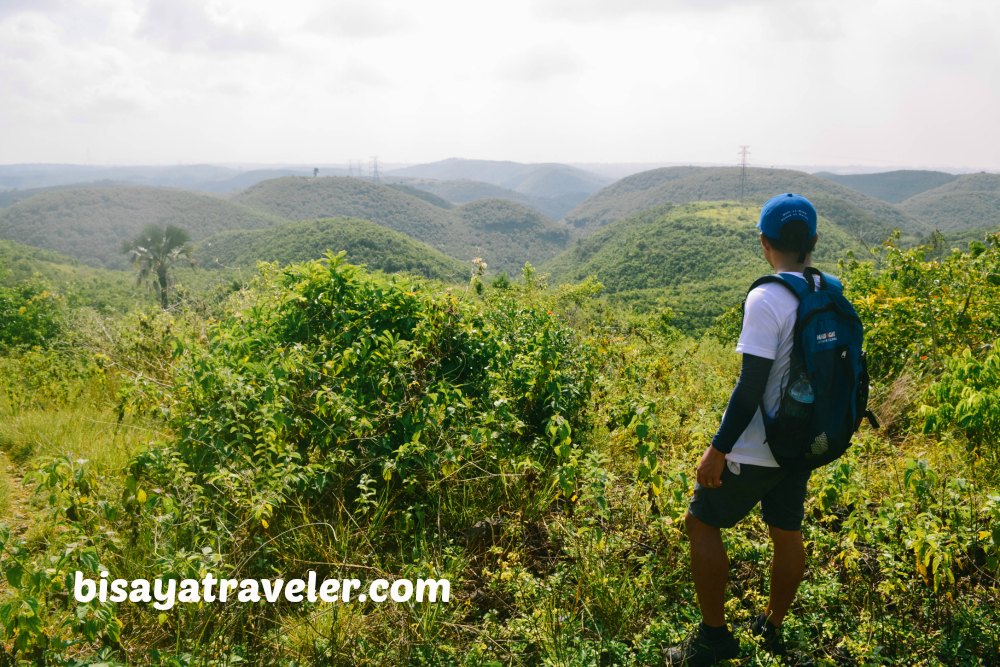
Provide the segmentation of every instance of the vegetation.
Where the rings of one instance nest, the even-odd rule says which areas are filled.
[[[968,237],[969,233],[978,234],[980,239],[985,232],[1000,229],[1000,175],[982,173],[960,176],[951,182],[908,199],[900,204],[900,209],[915,218],[922,220],[933,229],[943,232],[949,237]]]
[[[527,261],[540,262],[553,256],[564,247],[569,235],[562,224],[549,221],[536,212],[514,203],[497,200],[478,202],[453,209],[446,209],[391,187],[360,179],[335,177],[331,178],[284,178],[259,184],[238,196],[237,201],[289,219],[298,220],[328,217],[350,217],[366,219],[426,243],[436,249],[464,262],[480,256],[495,270],[517,271]]]
[[[608,183],[607,179],[581,169],[561,164],[525,164],[512,162],[454,159],[399,169],[392,172],[393,177],[403,177],[442,180],[458,180],[477,181],[494,185],[526,195],[549,198],[555,198],[569,195],[586,196],[595,192]]]
[[[225,232],[206,239],[195,254],[202,267],[252,267],[259,261],[276,262],[286,264],[320,258],[328,251],[344,251],[349,262],[389,273],[404,272],[448,282],[462,281],[468,278],[469,270],[468,266],[400,233],[374,223],[354,218],[336,218],[323,220],[287,223],[271,229]]]
[[[738,168],[711,168],[677,167],[653,170],[625,178],[602,190],[567,215],[565,221],[581,235],[585,236],[610,223],[663,204],[740,199],[742,170]],[[837,226],[868,246],[877,245],[887,238],[893,229],[901,229],[904,239],[915,241],[931,230],[925,224],[911,219],[890,205],[829,181],[800,172],[784,170],[752,168],[747,170],[745,197],[748,207],[757,209],[777,192],[796,191],[808,197],[822,214]]]
[[[676,326],[688,333],[704,331],[726,310],[741,301],[747,287],[758,277],[770,271],[760,252],[758,233],[755,229],[756,211],[734,202],[701,203],[678,206],[666,206],[611,224],[581,241],[543,267],[557,284],[577,282],[591,276],[601,282],[611,300],[628,305],[641,312],[657,311],[670,314]],[[822,216],[819,225],[820,243],[815,257],[818,268],[830,271],[836,270],[837,260],[853,252],[865,253],[865,248]]]
[[[192,249],[188,233],[183,229],[174,225],[163,227],[156,225],[148,225],[137,237],[122,244],[122,252],[128,255],[132,264],[137,268],[139,284],[145,282],[153,285],[162,308],[168,308],[173,281],[171,274],[175,264],[183,258],[194,264],[191,255]]]
[[[956,175],[938,171],[916,170],[898,170],[886,172],[863,174],[838,174],[822,172],[815,175],[835,182],[886,202],[898,204],[911,197],[944,185],[958,178]]]
[[[121,244],[137,236],[148,225],[177,224],[189,230],[194,240],[225,230],[268,227],[278,224],[283,220],[210,196],[181,191],[136,186],[91,187],[58,189],[41,193],[0,210],[0,237],[55,251],[94,266],[118,269],[128,268],[127,260],[120,251]]]
[[[553,197],[537,196],[528,195],[495,185],[476,181],[459,180],[407,179],[401,184],[411,189],[425,191],[454,204],[462,204],[485,199],[500,199],[515,202],[532,208],[550,219],[559,220],[569,211],[587,198],[586,194],[570,194]]]
[[[5,664],[143,664],[160,665],[453,664],[654,665],[697,617],[682,521],[700,453],[716,427],[739,367],[732,346],[738,322],[724,316],[708,336],[686,337],[661,313],[645,314],[608,304],[595,280],[549,288],[529,266],[518,280],[474,278],[467,290],[447,290],[413,277],[382,277],[330,257],[291,266],[264,265],[254,283],[220,303],[192,298],[166,312],[155,308],[104,316],[6,278],[0,310],[5,330],[25,333],[0,351],[0,448],[11,464],[0,478],[0,499],[8,527],[0,529],[0,659]],[[1000,477],[995,441],[1000,434],[996,334],[1000,327],[1000,237],[959,252],[901,248],[894,241],[838,269],[866,325],[875,407],[885,428],[862,431],[847,456],[813,474],[807,508],[808,575],[784,628],[791,649],[816,664],[985,665],[1000,652]],[[139,602],[74,602],[72,574],[134,578],[296,577],[311,569],[321,577],[449,578],[451,603],[180,604],[167,611]],[[756,514],[725,536],[734,570],[729,617],[739,628],[766,601],[767,529]],[[621,223],[622,230],[665,221],[732,235],[742,207],[726,203],[686,206]],[[743,631],[739,633],[747,665],[774,664]]]
[[[134,280],[131,275],[123,271],[115,271],[91,267],[63,255],[14,242],[0,240],[0,282],[32,282],[47,285],[72,307],[86,306],[104,312],[124,312],[137,304],[133,286]]]

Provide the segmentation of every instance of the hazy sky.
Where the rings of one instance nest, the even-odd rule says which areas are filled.
[[[681,162],[736,163],[739,145],[750,144],[753,165],[852,165],[1000,169],[1000,2],[989,0],[273,0],[0,0],[0,163],[37,162],[174,164],[203,162],[338,164],[377,156],[386,163],[415,163],[455,157],[541,162]]]

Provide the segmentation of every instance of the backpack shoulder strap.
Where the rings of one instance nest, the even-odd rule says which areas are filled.
[[[792,274],[779,273],[764,276],[756,280],[748,290],[747,294],[758,287],[768,283],[774,283],[781,284],[795,295],[801,301],[804,296],[810,291],[808,286],[805,281]]]
[[[808,286],[796,276],[789,274],[772,274],[763,276],[754,281],[748,290],[747,295],[759,286],[770,283],[781,284],[793,294],[800,302],[809,291]],[[746,298],[744,298],[741,308],[743,318],[745,318]]]

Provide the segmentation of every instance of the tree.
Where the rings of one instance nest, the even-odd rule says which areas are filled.
[[[122,252],[130,255],[131,263],[138,267],[138,283],[151,281],[156,289],[161,306],[167,309],[169,290],[171,286],[170,272],[173,266],[179,259],[184,258],[193,266],[194,261],[191,257],[192,249],[189,236],[185,230],[174,225],[161,226],[153,224],[146,226],[137,237],[123,244]]]

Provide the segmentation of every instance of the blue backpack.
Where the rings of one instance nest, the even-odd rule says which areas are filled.
[[[767,283],[781,284],[794,294],[799,302],[795,326],[790,371],[787,386],[783,388],[778,413],[772,417],[761,407],[768,445],[777,463],[783,467],[811,470],[826,464],[841,456],[851,444],[851,438],[866,417],[876,429],[879,423],[868,408],[869,378],[863,349],[863,326],[854,308],[842,293],[842,287],[838,279],[808,266],[804,271],[805,281],[793,274],[776,274],[763,277],[754,282],[750,290]]]

